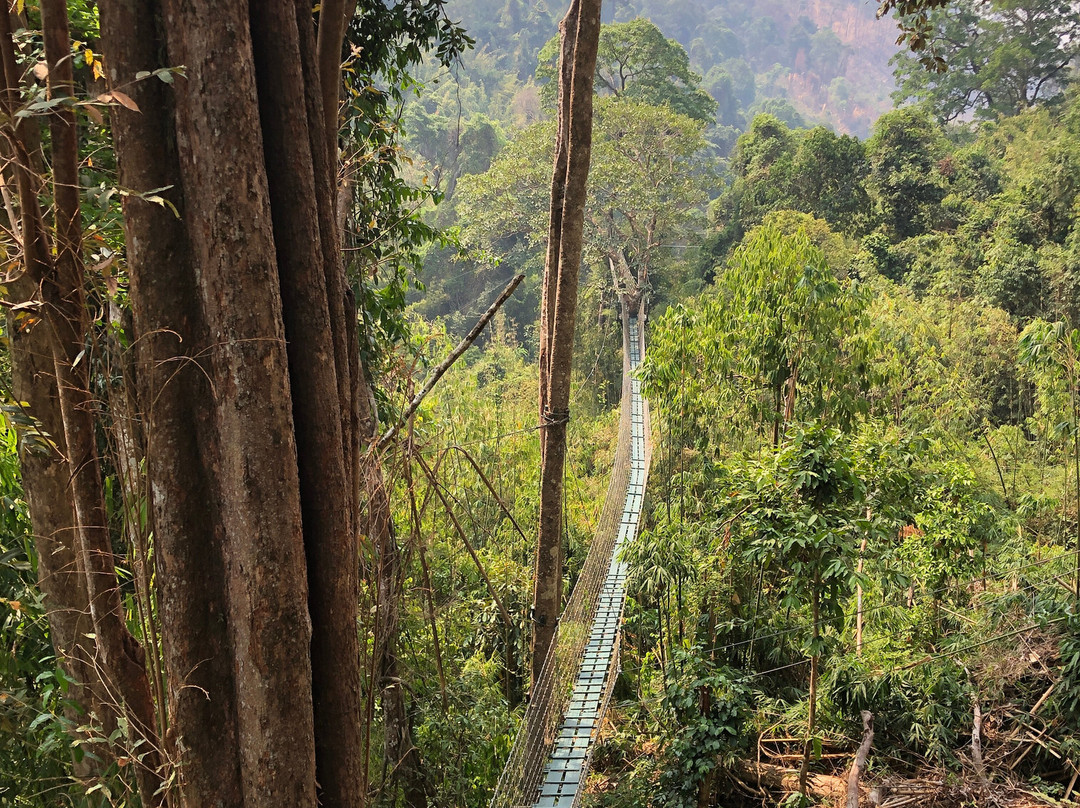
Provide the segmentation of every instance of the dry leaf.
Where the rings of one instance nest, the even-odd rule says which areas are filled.
[[[138,105],[126,94],[117,90],[113,90],[111,93],[112,97],[123,106],[133,111],[140,112]]]

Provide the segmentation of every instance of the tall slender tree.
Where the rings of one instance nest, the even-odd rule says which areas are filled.
[[[35,171],[37,135],[19,121],[19,86],[22,76],[17,63],[10,14],[0,14],[0,60],[3,76],[6,120],[4,140],[17,191],[23,285],[32,285],[31,300],[38,307],[51,354],[52,366],[28,377],[21,368],[15,374],[40,390],[28,390],[28,400],[45,406],[41,416],[52,419],[62,439],[66,461],[66,489],[60,503],[70,502],[71,526],[59,544],[81,574],[94,645],[80,661],[91,688],[96,679],[102,686],[90,703],[109,730],[115,713],[122,713],[129,729],[128,740],[139,752],[141,764],[136,771],[144,804],[158,803],[160,754],[154,704],[141,649],[125,623],[108,527],[87,360],[83,361],[90,322],[85,300],[78,176],[79,164],[70,37],[64,0],[45,0],[41,5],[41,20],[48,79],[48,126],[51,145],[53,215],[50,227],[39,199],[40,183]],[[82,596],[73,587],[64,594]],[[51,515],[63,515],[63,504]],[[41,504],[39,492],[30,496]],[[44,340],[33,343],[44,348]]]
[[[548,245],[542,294],[539,362],[540,366],[541,471],[540,513],[534,578],[532,664],[533,683],[538,680],[556,628],[562,597],[562,521],[563,485],[574,328],[579,272],[583,245],[584,213],[592,137],[593,90],[600,25],[600,0],[572,0],[568,13],[560,24],[561,47],[559,69],[560,79],[556,144],[549,213]]]

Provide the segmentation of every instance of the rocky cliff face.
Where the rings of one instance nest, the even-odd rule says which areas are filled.
[[[889,61],[897,51],[897,28],[891,19],[876,19],[876,5],[866,0],[805,0],[797,5],[806,7],[805,13],[818,27],[831,29],[848,50],[844,64],[842,78],[851,88],[851,101],[846,104],[821,92],[820,77],[793,72],[791,80],[793,88],[802,88],[807,97],[806,104],[820,104],[839,130],[865,135],[875,119],[892,107],[890,95],[895,87]]]

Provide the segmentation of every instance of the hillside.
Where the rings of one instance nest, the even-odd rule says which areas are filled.
[[[747,0],[687,2],[668,0],[626,0],[611,4],[605,14],[607,22],[646,17],[688,50],[693,68],[704,77],[704,87],[719,101],[718,125],[743,131],[755,111],[780,112],[793,123],[795,112],[805,123],[825,123],[839,132],[866,136],[874,120],[892,106],[889,96],[894,86],[889,61],[896,51],[894,25],[875,19],[875,5],[857,0],[815,0],[751,2]],[[455,0],[447,8],[452,19],[460,19],[476,41],[476,52],[465,57],[465,77],[491,59],[525,83],[534,72],[538,49],[555,33],[561,8],[540,2],[531,5],[520,0]]]

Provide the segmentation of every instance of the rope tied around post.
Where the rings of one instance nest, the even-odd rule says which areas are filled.
[[[552,409],[549,407],[545,407],[542,417],[543,422],[542,427],[547,427],[559,425],[568,424],[570,419],[570,409]]]

